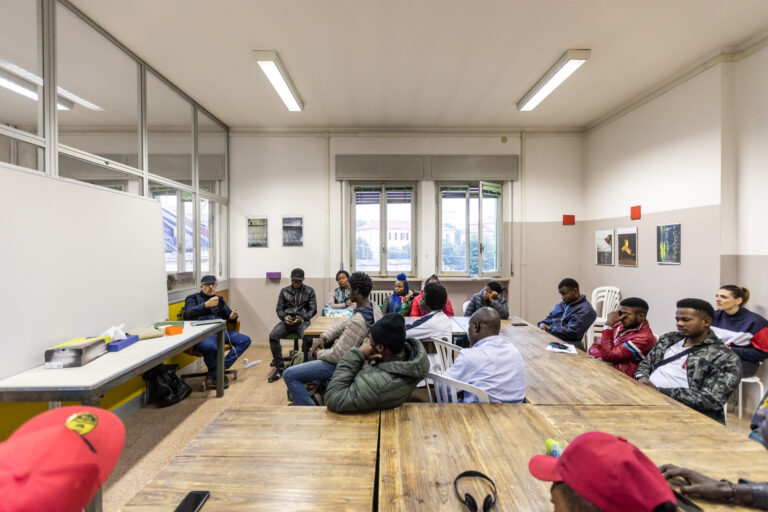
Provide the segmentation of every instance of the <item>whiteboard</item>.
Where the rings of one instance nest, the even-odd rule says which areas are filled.
[[[98,335],[113,325],[125,324],[126,329],[139,328],[167,318],[167,298],[161,210],[159,202],[84,184],[0,167],[0,265],[2,298],[0,302],[0,379],[43,364],[45,349],[74,337]]]

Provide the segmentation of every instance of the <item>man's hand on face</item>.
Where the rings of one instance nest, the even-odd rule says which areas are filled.
[[[498,297],[498,292],[494,291],[492,291],[488,298],[489,298],[490,303],[491,302],[495,301]]]
[[[371,340],[367,340],[359,349],[366,361],[376,360],[382,358],[382,354],[378,353],[375,348]]]
[[[646,377],[640,377],[637,381],[642,384],[650,387],[654,389],[657,389],[655,385]]]
[[[213,296],[213,297],[207,300],[203,305],[207,308],[211,308],[219,305],[219,296]]]
[[[621,312],[617,310],[618,311],[613,311],[608,314],[606,318],[606,326],[614,327],[622,318],[622,316]]]

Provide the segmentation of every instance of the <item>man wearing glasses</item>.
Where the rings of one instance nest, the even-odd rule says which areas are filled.
[[[201,291],[185,298],[184,320],[206,320],[213,319],[236,320],[238,316],[237,311],[233,310],[227,305],[222,297],[215,294],[217,284],[216,277],[212,275],[207,275],[202,278],[201,285]],[[203,354],[203,358],[208,370],[207,378],[212,385],[216,386],[217,350],[217,334],[213,334],[194,346]],[[224,360],[225,368],[230,368],[239,356],[244,353],[251,343],[250,336],[226,329],[225,338],[232,348],[226,355]],[[225,375],[224,387],[228,388],[228,380]]]

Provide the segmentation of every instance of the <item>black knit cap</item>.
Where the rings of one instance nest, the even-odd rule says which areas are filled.
[[[371,335],[374,343],[381,344],[390,349],[394,353],[400,353],[404,348],[406,336],[405,331],[405,322],[404,317],[396,313],[387,313],[371,327]]]

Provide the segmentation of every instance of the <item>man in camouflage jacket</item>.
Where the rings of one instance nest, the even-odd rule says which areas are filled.
[[[683,299],[677,303],[676,319],[678,332],[671,332],[661,336],[645,360],[641,362],[635,375],[637,380],[722,423],[725,419],[723,408],[729,397],[739,384],[742,373],[740,359],[720,341],[709,327],[714,311],[710,304],[700,299]],[[670,373],[676,371],[684,371],[687,375],[687,386],[671,387],[657,385],[660,381],[658,372]],[[658,363],[673,354],[695,346],[699,347],[687,355],[657,368]]]

